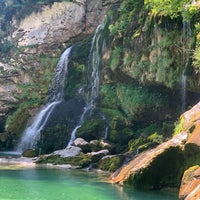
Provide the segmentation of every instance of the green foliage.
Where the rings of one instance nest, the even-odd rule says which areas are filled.
[[[118,47],[116,47],[112,52],[110,59],[110,66],[112,70],[115,70],[118,66],[119,65],[122,51],[122,48]]]
[[[156,146],[162,143],[163,141],[163,136],[159,134],[156,132],[147,137],[143,136],[138,137],[140,138],[130,140],[128,144],[129,148],[129,152],[141,152],[148,149]]]
[[[16,109],[14,113],[7,118],[6,124],[5,126],[7,131],[14,135],[19,136],[25,128],[27,121],[29,117],[29,110],[38,107],[43,103],[47,101],[48,94],[47,96],[49,86],[51,82],[53,75],[53,71],[58,59],[54,58],[41,57],[39,58],[41,65],[40,71],[36,71],[32,70],[29,72],[31,75],[32,79],[29,83],[21,84],[17,85],[20,92],[20,95],[18,95],[18,99],[20,103],[15,109]]]
[[[122,165],[124,160],[124,156],[122,155],[118,155],[116,156],[108,157],[100,160],[98,164],[98,168],[102,170],[107,171],[113,172],[120,168]]]
[[[73,62],[73,63],[68,69],[68,78],[66,79],[65,88],[65,99],[67,99],[71,98],[76,95],[78,90],[83,86],[86,81],[86,66],[83,64],[77,62]]]
[[[77,137],[79,137],[83,138],[87,141],[89,141],[101,138],[103,134],[104,130],[104,122],[99,118],[95,118],[94,116],[94,118],[86,120],[86,122],[85,120],[83,124],[77,131]]]
[[[101,103],[101,107],[104,107],[108,109],[115,109],[119,107],[120,105],[119,99],[117,97],[116,93],[116,89],[114,85],[110,84],[103,84],[105,85],[101,85],[100,88]]]
[[[106,114],[106,115],[111,122],[112,123],[114,121],[119,121],[117,120],[121,121],[122,124],[128,124],[128,120],[126,116],[123,112],[117,109],[101,108],[102,113]]]
[[[182,116],[179,121],[175,122],[174,135],[181,133],[184,129],[183,124],[184,126],[184,119]]]
[[[41,133],[41,137],[40,140],[37,145],[37,148],[41,150],[42,153],[49,153],[54,151],[58,149],[61,149],[66,147],[67,141],[65,141],[67,133],[67,126],[64,124],[57,124],[54,126],[45,128]]]
[[[150,8],[153,15],[157,15],[170,16],[173,20],[173,18],[177,18],[178,16],[182,15],[184,20],[188,21],[197,11],[197,8],[191,4],[192,2],[192,0],[178,0],[180,1],[174,0],[170,0],[172,1],[166,0],[145,0],[145,5],[149,8]]]
[[[197,75],[199,73],[200,69],[200,24],[199,22],[195,24],[195,28],[196,34],[197,35],[196,38],[197,42],[196,40],[196,45],[193,55],[193,63],[194,69]]]
[[[41,104],[45,102],[47,99],[47,95],[50,83],[51,83],[53,77],[53,73],[54,67],[55,67],[58,60],[58,58],[39,57],[40,64],[41,66],[40,71],[35,71],[37,72],[32,71],[30,73],[32,72],[32,82],[18,85],[18,89],[21,91],[21,95],[19,96],[19,100],[22,102],[24,102],[30,105],[32,105],[32,107],[37,107]]]
[[[109,140],[114,143],[117,143],[123,145],[127,144],[130,139],[133,138],[134,135],[132,129],[131,129],[127,127],[125,128],[121,127],[120,129],[120,127],[116,129],[111,129],[110,131]]]
[[[69,157],[63,158],[57,155],[52,155],[45,157],[47,156],[40,156],[39,160],[36,161],[37,164],[40,164],[51,163],[56,165],[61,164],[70,164],[74,166],[78,166],[82,168],[89,166],[89,164],[90,164],[92,160],[91,161],[91,156],[86,154],[81,153],[80,155],[73,157]]]
[[[141,114],[145,113],[147,110],[153,112],[159,111],[163,106],[165,102],[160,93],[144,87],[140,87],[135,85],[130,85],[120,84],[116,89],[118,98],[119,98],[121,105],[122,108],[127,115],[132,117],[135,118],[141,117]]]
[[[132,22],[133,17],[134,19],[134,13],[140,11],[137,9],[141,8],[142,4],[142,2],[141,1],[129,0],[125,0],[124,2],[123,0],[120,6],[119,12],[120,16],[119,15],[119,20],[109,26],[110,34],[113,36],[118,37],[122,37],[125,33],[126,35],[127,29],[128,31],[128,27]]]
[[[24,103],[22,104],[21,104],[15,112],[6,119],[6,123],[5,127],[6,131],[12,134],[14,138],[20,137],[19,136],[22,132],[26,126],[27,121],[29,117],[28,107],[29,105]]]
[[[4,56],[7,55],[14,46],[12,42],[8,40],[3,40],[0,44],[0,54],[3,54]]]

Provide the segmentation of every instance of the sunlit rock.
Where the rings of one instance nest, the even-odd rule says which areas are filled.
[[[196,166],[191,167],[187,170],[185,172],[182,179],[181,187],[179,193],[179,198],[182,200],[193,200],[198,199],[199,196],[200,198],[200,168],[197,164]]]

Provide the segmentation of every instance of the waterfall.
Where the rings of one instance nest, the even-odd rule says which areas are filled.
[[[191,29],[190,22],[187,22],[183,21],[183,25],[182,40],[182,65],[183,69],[181,77],[181,110],[183,113],[186,109],[186,104],[187,94],[186,96],[187,88],[187,82],[186,69],[189,64],[190,55],[189,52],[190,47]]]
[[[71,137],[68,143],[67,147],[70,147],[76,137],[76,133],[77,131],[82,125],[84,121],[85,116],[95,108],[95,101],[99,94],[99,77],[100,71],[101,51],[100,44],[101,32],[104,26],[103,25],[99,25],[97,28],[93,37],[90,51],[89,58],[88,66],[89,66],[88,70],[89,78],[88,89],[89,91],[86,98],[87,99],[86,104],[86,105],[83,112],[77,125],[73,130],[71,134]]]
[[[63,101],[64,97],[64,84],[67,71],[67,67],[69,60],[69,56],[71,51],[71,47],[65,50],[65,51],[61,56],[56,68],[55,73],[54,79],[51,86],[50,91],[49,100],[48,102],[43,108],[35,117],[32,124],[28,127],[25,130],[19,143],[17,147],[17,151],[21,153],[25,150],[31,148],[35,148],[37,142],[40,138],[40,134],[42,130],[46,124],[48,120],[50,115],[54,109],[59,103]]]

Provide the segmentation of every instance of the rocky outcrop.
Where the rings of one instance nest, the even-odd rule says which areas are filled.
[[[131,161],[123,167],[120,171],[117,171],[111,176],[110,181],[113,183],[117,183],[122,184],[127,181],[131,182],[133,181],[134,186],[138,186],[142,182],[141,187],[154,188],[161,187],[162,184],[166,184],[164,179],[166,178],[166,174],[164,174],[164,171],[169,171],[174,173],[172,174],[167,174],[168,177],[173,177],[174,174],[177,173],[176,165],[181,161],[183,154],[181,157],[183,144],[187,137],[187,133],[182,133],[168,141],[163,143],[155,148],[142,153],[137,156]],[[174,156],[175,154],[181,156],[175,160]],[[162,176],[160,175],[162,170]],[[149,176],[154,176],[152,177],[146,177]],[[150,175],[148,175],[150,171]]]
[[[78,37],[78,36],[82,38],[84,34],[85,35],[92,34],[96,27],[105,20],[107,10],[109,9],[111,4],[117,1],[103,1],[105,2],[94,0],[90,1],[84,0],[80,0],[72,2],[56,2],[51,6],[44,6],[41,12],[35,12],[30,15],[21,21],[20,22],[14,21],[12,25],[19,28],[13,33],[12,37],[17,40],[19,46],[23,46],[38,45],[42,47],[52,46],[59,46],[60,44],[68,42],[70,39]],[[82,34],[82,36],[79,35]]]
[[[47,6],[43,7],[42,12],[33,13],[20,22],[17,30],[13,34],[13,38],[17,38],[18,44],[19,46],[42,45],[50,45],[59,44],[63,42],[67,41],[71,38],[76,36],[82,32],[85,27],[85,22],[84,24],[86,12],[85,7],[85,0],[79,3],[81,4],[75,3],[61,2],[63,3],[55,2],[51,7]],[[16,21],[14,26],[17,26]]]
[[[179,198],[182,200],[194,200],[198,199],[199,196],[200,198],[200,168],[197,164],[197,166],[194,166],[185,171],[184,175],[183,176],[181,185],[179,193]]]
[[[199,130],[200,124],[200,102],[183,114],[180,119],[180,123],[177,125],[178,132],[173,138],[168,141],[161,144],[155,148],[149,150],[145,152],[139,154],[128,163],[119,170],[118,170],[111,176],[110,181],[113,183],[117,183],[121,184],[126,183],[133,185],[136,187],[155,188],[170,187],[178,187],[180,183],[182,174],[185,171],[182,181],[179,195],[180,199],[190,200],[195,199],[200,196],[199,195],[200,190],[199,185],[199,172],[200,172],[198,164],[199,164],[200,146],[199,140],[200,134]],[[192,167],[186,170],[188,167]]]
[[[0,62],[0,120],[5,117],[9,110],[11,104],[15,104],[18,101],[15,94],[18,90],[17,85],[19,84],[26,83],[30,81],[30,78],[28,74],[24,73],[24,70],[20,70],[15,66],[11,64],[7,64]]]

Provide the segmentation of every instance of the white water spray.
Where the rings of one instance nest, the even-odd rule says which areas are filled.
[[[73,130],[71,134],[71,137],[68,143],[67,147],[70,147],[73,142],[76,138],[76,133],[77,131],[82,125],[86,114],[92,111],[95,107],[95,101],[99,94],[99,72],[101,57],[100,58],[101,52],[100,44],[101,32],[103,28],[103,25],[99,25],[96,30],[94,37],[93,37],[90,51],[89,60],[89,72],[91,75],[89,83],[89,92],[87,98],[86,107],[85,105],[84,110],[77,125]]]
[[[185,73],[186,73],[186,69],[189,64],[190,55],[189,52],[190,47],[191,29],[190,22],[183,22],[183,26],[182,41],[182,50],[183,48],[182,63],[183,69],[181,77],[181,110],[183,113],[186,109],[186,104],[187,94],[186,96],[187,88],[187,77]]]
[[[31,148],[35,148],[39,139],[40,139],[40,134],[46,124],[48,120],[50,115],[56,106],[57,105],[63,100],[64,96],[64,84],[67,71],[67,67],[69,60],[69,56],[71,51],[71,47],[66,49],[64,53],[62,55],[58,63],[56,68],[55,75],[50,91],[50,96],[49,101],[40,112],[36,115],[34,120],[32,124],[27,128],[25,130],[19,143],[17,147],[17,151],[21,153],[25,150]]]

